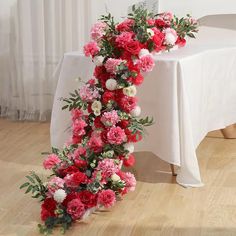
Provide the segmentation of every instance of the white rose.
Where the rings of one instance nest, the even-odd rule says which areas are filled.
[[[102,56],[96,56],[93,58],[93,62],[94,62],[96,66],[102,66],[103,65],[104,57]]]
[[[116,182],[120,180],[120,178],[117,174],[113,174],[111,177],[112,181]]]
[[[115,90],[117,87],[117,81],[114,79],[108,79],[106,82],[106,88],[111,91]]]
[[[168,45],[174,45],[178,37],[176,32],[175,30],[171,28],[168,28],[164,30],[165,36],[165,43]]]
[[[147,31],[147,32],[151,37],[154,36],[155,33],[154,32],[152,29],[148,28]]]
[[[91,109],[94,111],[100,111],[102,109],[102,105],[101,102],[96,100],[96,101],[93,102],[91,106]]]
[[[55,191],[53,196],[54,200],[58,203],[62,203],[66,197],[67,195],[65,191],[66,190],[60,189],[59,189]]]
[[[141,49],[139,53],[139,58],[146,55],[149,55],[150,53],[148,49]]]
[[[134,97],[136,95],[137,91],[136,87],[134,85],[127,87],[123,88],[123,93],[127,96]]]
[[[125,144],[124,145],[124,149],[128,151],[129,153],[133,153],[134,151],[134,147],[133,143],[127,143]]]
[[[140,106],[136,106],[130,113],[132,116],[136,117],[140,116],[141,112],[141,107]]]

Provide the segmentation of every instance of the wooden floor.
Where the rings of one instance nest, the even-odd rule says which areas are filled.
[[[162,235],[171,236],[236,236],[236,140],[224,140],[218,132],[214,132],[204,139],[197,151],[202,177],[205,187],[185,189],[175,183],[175,178],[171,176],[169,166],[156,157],[149,153],[138,153],[137,158],[137,164],[134,169],[138,180],[137,190],[129,194],[110,211],[93,214],[87,221],[75,224],[67,234],[75,236],[79,235],[122,236]],[[30,236],[38,235],[37,224],[40,220],[40,204],[19,190],[19,185],[24,182],[24,176],[32,169],[43,175],[45,174],[41,166],[42,159],[41,152],[50,150],[49,143],[49,123],[17,123],[0,119],[0,193],[0,235],[9,236],[17,235],[22,236],[26,235]],[[54,235],[60,235],[57,231]]]

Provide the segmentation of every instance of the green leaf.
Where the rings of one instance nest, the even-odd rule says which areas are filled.
[[[35,184],[35,183],[34,179],[30,176],[26,176],[26,177],[31,183]]]
[[[20,189],[24,188],[30,185],[30,183],[28,182],[25,183],[20,186]]]

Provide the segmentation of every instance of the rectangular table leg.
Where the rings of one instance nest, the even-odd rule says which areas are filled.
[[[177,176],[176,172],[175,174],[175,169],[173,164],[170,164],[172,175],[173,176]]]

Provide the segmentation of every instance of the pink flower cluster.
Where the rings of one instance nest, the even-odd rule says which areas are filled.
[[[106,23],[102,22],[99,22],[95,23],[91,29],[90,34],[91,38],[96,41],[102,38],[105,32],[106,27],[107,27]]]
[[[98,167],[97,165],[97,170],[100,171],[102,171],[102,175],[104,179],[111,177],[112,174],[114,174],[119,171],[119,167],[115,164],[113,159],[107,159],[109,158],[105,159],[99,162]]]
[[[44,160],[43,165],[45,169],[51,169],[55,167],[57,167],[55,166],[61,163],[61,162],[60,158],[55,154],[51,154],[47,157],[48,158]]]
[[[108,73],[115,74],[117,72],[119,64],[120,66],[122,62],[123,63],[125,64],[125,61],[121,59],[117,59],[109,58],[106,62],[105,67]]]
[[[140,69],[144,72],[148,72],[152,71],[155,65],[155,63],[152,56],[148,54],[149,55],[145,55],[141,57],[138,61],[138,65]]]
[[[116,125],[119,121],[119,117],[116,110],[113,110],[109,112],[104,112],[102,116],[101,121],[105,126],[112,126]]]
[[[85,56],[90,56],[94,57],[99,51],[100,49],[98,45],[95,41],[92,41],[90,42],[84,46],[84,50]]]
[[[96,99],[100,97],[99,91],[94,87],[91,87],[90,84],[87,84],[83,85],[80,89],[80,93],[79,91],[80,96],[84,101],[91,102]]]
[[[119,127],[111,127],[107,134],[107,139],[110,144],[120,145],[121,144],[126,141],[127,138],[125,133],[123,129],[118,126]]]

